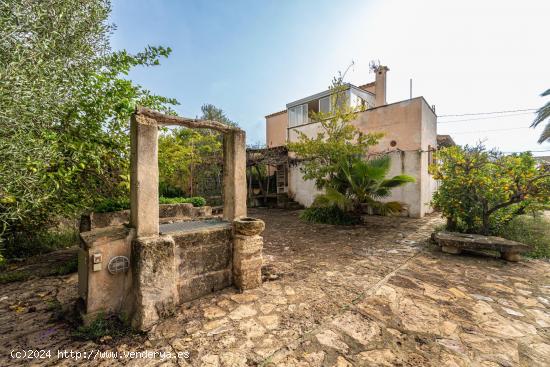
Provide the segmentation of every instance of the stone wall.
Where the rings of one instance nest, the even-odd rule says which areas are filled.
[[[177,283],[178,297],[180,302],[190,301],[204,295],[232,285],[231,261],[232,257],[232,232],[230,222],[223,228],[206,228],[191,232],[173,233],[172,237],[175,243],[175,254],[176,270],[178,277]]]
[[[86,232],[94,229],[126,224],[130,222],[130,210],[122,210],[113,212],[99,213],[93,212],[82,215],[80,222],[80,232]],[[182,203],[180,204],[163,204],[159,205],[159,213],[160,223],[164,219],[168,220],[173,219],[185,219],[190,220],[194,218],[208,217],[212,216],[212,209],[210,206],[194,207],[189,203]]]

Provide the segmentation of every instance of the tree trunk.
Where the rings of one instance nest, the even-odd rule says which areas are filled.
[[[447,220],[446,229],[451,232],[456,230],[456,223],[451,217],[447,217]]]
[[[485,235],[489,235],[489,214],[485,213],[483,213],[482,221],[483,219],[482,228],[482,234]]]

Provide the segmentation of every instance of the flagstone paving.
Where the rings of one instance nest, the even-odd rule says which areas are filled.
[[[366,225],[350,227],[305,224],[298,219],[298,212],[274,210],[254,210],[249,214],[266,220],[264,256],[265,280],[261,288],[242,293],[230,288],[181,306],[176,316],[159,324],[147,335],[93,343],[74,340],[67,325],[51,319],[52,311],[47,302],[55,297],[63,306],[75,301],[76,294],[76,276],[42,278],[3,286],[0,292],[0,365],[70,365],[83,364],[97,366],[123,365],[134,366],[384,366],[547,366],[550,359],[550,263],[538,260],[529,260],[513,263],[472,253],[458,256],[444,254],[425,243],[434,227],[443,223],[437,216],[418,219],[371,217]],[[125,351],[189,352],[189,358],[111,359],[102,358],[78,363],[71,359],[28,360],[23,363],[8,357],[13,348]]]

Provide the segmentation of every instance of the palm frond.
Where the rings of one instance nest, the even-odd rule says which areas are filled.
[[[537,110],[537,115],[535,119],[531,125],[531,127],[535,127],[549,117],[550,117],[550,102],[547,102],[544,106]]]
[[[535,119],[532,123],[530,127],[536,127],[542,122],[550,117],[550,102],[547,102],[544,106],[537,110],[537,115]],[[546,126],[539,139],[537,143],[541,144],[547,140],[550,140],[550,121]],[[540,95],[544,97],[550,95],[550,88],[543,93]]]
[[[415,182],[415,178],[411,176],[407,175],[398,175],[391,178],[392,179],[387,179],[381,182],[380,186],[383,187],[388,188],[392,188],[400,186],[405,184],[406,183],[411,183]]]
[[[391,162],[389,155],[384,157],[373,159],[366,161],[361,161],[360,167],[364,170],[366,176],[373,180],[382,180],[387,174],[390,168]]]
[[[372,200],[368,204],[371,208],[379,214],[384,216],[397,214],[401,212],[404,207],[402,203],[395,201],[387,202],[383,202]]]
[[[545,127],[545,128],[541,134],[541,135],[539,138],[538,143],[541,144],[547,140],[550,140],[550,121]]]
[[[326,207],[334,205],[345,211],[349,211],[352,207],[352,203],[350,199],[343,194],[332,188],[327,188],[324,194],[317,195],[314,201],[312,206],[317,207]]]

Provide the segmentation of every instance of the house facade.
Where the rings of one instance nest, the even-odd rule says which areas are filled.
[[[413,217],[421,217],[431,212],[430,200],[438,184],[428,172],[428,167],[433,158],[433,152],[438,148],[436,117],[434,110],[423,97],[419,97],[388,104],[386,100],[386,78],[389,68],[380,65],[375,71],[375,81],[361,86],[347,85],[345,103],[361,109],[353,123],[362,133],[384,133],[377,145],[370,148],[368,155],[390,154],[392,164],[389,175],[407,174],[415,178],[416,182],[394,189],[387,201],[399,201],[406,204],[407,215]],[[330,98],[331,92],[328,90],[287,104],[285,110],[266,116],[266,143],[268,148],[280,146],[297,141],[300,132],[312,137],[319,132],[320,124],[311,120],[308,115],[313,111],[330,112]],[[278,180],[278,191],[287,193],[290,198],[307,207],[311,205],[319,193],[312,180],[304,180],[299,165],[276,166]]]

